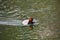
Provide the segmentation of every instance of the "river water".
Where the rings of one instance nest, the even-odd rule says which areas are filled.
[[[10,19],[15,20],[19,20],[24,19],[30,17],[32,17],[39,20],[39,25],[34,27],[34,29],[32,30],[29,29],[29,27],[25,27],[15,26],[4,25],[0,25],[0,40],[60,40],[60,30],[59,32],[60,28],[60,20],[59,16],[60,18],[59,12],[60,14],[60,3],[59,5],[60,1],[60,0],[0,0],[0,21],[3,20],[7,19],[10,20]]]

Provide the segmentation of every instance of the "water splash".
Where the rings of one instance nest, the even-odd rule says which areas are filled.
[[[0,23],[2,25],[7,25],[18,26],[26,26],[22,24],[22,21],[24,20],[1,20]],[[38,25],[37,19],[36,21],[35,19],[33,20],[34,24],[32,25]],[[28,26],[30,25],[25,25]]]
[[[4,25],[8,25],[17,26],[23,26],[22,21],[20,20],[7,20],[5,21],[0,21],[0,24]]]

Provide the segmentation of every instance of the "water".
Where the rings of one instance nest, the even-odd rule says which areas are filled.
[[[60,28],[60,20],[59,16],[60,18],[59,12],[60,14],[60,1],[58,0],[0,0],[0,20],[10,19],[9,20],[11,19],[14,20],[26,19],[24,18],[32,17],[39,20],[39,25],[34,27],[34,29],[33,30],[29,30],[29,27],[26,27],[14,26],[0,25],[0,40],[60,40],[60,30],[59,32]]]

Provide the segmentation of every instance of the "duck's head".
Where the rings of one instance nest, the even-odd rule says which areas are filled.
[[[33,18],[31,16],[29,19],[29,22],[32,22],[33,20]]]

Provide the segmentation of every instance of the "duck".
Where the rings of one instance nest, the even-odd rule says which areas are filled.
[[[22,24],[26,26],[27,25],[29,25],[29,29],[32,30],[33,28],[33,24],[34,24],[33,20],[35,20],[31,17],[27,19],[22,22]]]

